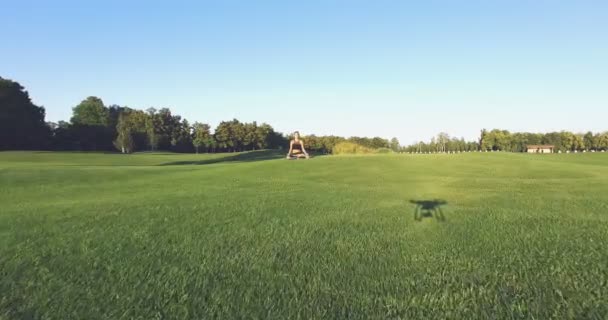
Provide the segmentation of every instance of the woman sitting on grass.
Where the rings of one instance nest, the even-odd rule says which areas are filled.
[[[297,131],[295,132],[294,133],[294,139],[290,141],[290,147],[288,153],[286,157],[288,159],[309,158],[309,156],[304,147],[304,141],[300,140],[300,135],[298,131]]]

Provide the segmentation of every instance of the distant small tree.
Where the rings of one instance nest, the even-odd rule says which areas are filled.
[[[255,150],[257,146],[257,141],[258,137],[256,133],[257,129],[257,124],[255,121],[252,123],[244,123],[242,127],[243,133],[242,144],[245,149],[251,149]]]
[[[590,141],[591,145],[587,146],[585,143],[584,137],[582,135],[578,134],[574,135],[573,133],[573,146],[572,144],[573,149],[581,151],[590,149],[590,148],[592,144],[592,140]]]
[[[566,131],[561,131],[560,134],[560,144],[555,146],[557,150],[561,151],[562,152],[578,150],[577,145],[575,141],[576,138],[574,134],[570,132]]]
[[[274,132],[272,127],[266,123],[262,123],[262,124],[256,127],[256,131],[255,133],[256,137],[255,141],[258,149],[263,149],[268,148],[271,143],[271,136]]]
[[[587,132],[583,137],[583,143],[584,145],[587,150],[595,149],[594,136],[592,132]]]
[[[232,150],[229,149],[233,147],[232,135],[230,122],[223,121],[216,127],[214,136],[217,143],[218,148]]]
[[[208,150],[208,151],[215,152],[218,145],[218,144],[213,135],[210,135],[207,140],[205,144],[207,146]]]
[[[159,143],[159,130],[156,126],[157,121],[156,121],[156,109],[151,107],[146,110],[145,130],[146,132],[148,146],[149,146],[151,151],[155,151],[158,147]]]
[[[598,135],[597,139],[597,143],[596,143],[598,150],[608,150],[608,132],[604,132],[604,133]]]
[[[197,155],[201,147],[210,148],[211,146],[210,140],[211,136],[210,130],[210,126],[207,124],[195,122],[193,126],[193,136],[192,141],[195,148]]]
[[[398,152],[400,148],[400,144],[398,139],[395,137],[393,137],[390,141],[390,150],[391,148],[394,152]]]
[[[488,132],[485,128],[481,130],[480,134],[479,143],[478,143],[480,150],[488,150],[489,145],[488,144],[487,138],[488,134]]]
[[[448,151],[447,148],[447,146],[450,140],[450,138],[448,134],[444,132],[440,132],[442,133],[439,133],[436,140],[437,146],[437,151],[441,152],[445,152]]]
[[[114,142],[114,146],[123,153],[131,153],[134,148],[133,138],[132,138],[130,125],[128,119],[128,115],[125,113],[121,113],[118,119],[117,130],[118,136]]]

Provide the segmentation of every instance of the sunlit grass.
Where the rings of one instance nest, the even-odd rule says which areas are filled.
[[[504,153],[435,155],[393,155],[318,157],[310,160],[286,161],[271,153],[249,155],[109,154],[2,152],[0,162],[0,318],[108,319],[133,318],[430,318],[557,318],[608,318],[608,154],[533,155]],[[414,219],[415,204],[409,201],[443,201],[444,222],[426,214],[418,221]]]

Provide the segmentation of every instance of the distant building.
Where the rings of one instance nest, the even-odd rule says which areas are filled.
[[[553,153],[554,151],[554,146],[552,145],[527,145],[527,152],[530,153]]]

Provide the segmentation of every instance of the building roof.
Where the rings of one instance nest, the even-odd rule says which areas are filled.
[[[555,148],[554,145],[527,145],[527,148],[530,149],[546,149]]]

